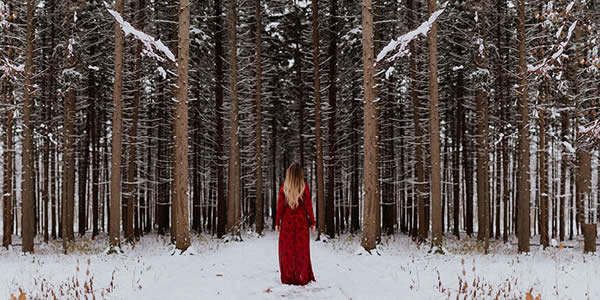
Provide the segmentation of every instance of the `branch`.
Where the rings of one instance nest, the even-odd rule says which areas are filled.
[[[377,56],[376,61],[377,62],[381,61],[384,58],[391,52],[399,48],[396,53],[392,57],[387,59],[387,61],[392,61],[399,57],[406,56],[409,52],[407,48],[410,42],[416,39],[420,35],[426,36],[433,24],[444,11],[446,8],[448,2],[443,4],[441,9],[436,11],[431,15],[427,21],[421,24],[418,28],[403,35],[394,40],[390,41],[381,51]]]
[[[160,51],[165,55],[167,59],[173,62],[177,62],[174,55],[160,40],[157,40],[152,36],[134,28],[129,22],[125,21],[119,13],[115,11],[110,9],[109,5],[105,1],[104,3],[108,11],[115,19],[120,26],[126,36],[130,34],[144,45],[144,49],[142,54],[153,58],[159,61],[164,61],[164,58],[155,52],[155,49]]]

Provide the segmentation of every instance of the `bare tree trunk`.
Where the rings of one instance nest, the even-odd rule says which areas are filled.
[[[429,103],[430,131],[431,155],[431,186],[432,224],[432,247],[442,247],[442,230],[441,191],[440,143],[440,131],[439,108],[438,82],[437,73],[438,68],[437,39],[437,21],[432,24],[428,37],[429,59],[429,95],[430,99]],[[433,14],[436,9],[436,0],[429,0],[428,5],[429,15]]]
[[[36,5],[34,0],[28,0],[27,17],[26,50],[25,73],[23,129],[23,156],[22,160],[23,168],[22,205],[22,232],[23,252],[34,252],[33,240],[34,236],[35,216],[34,206],[35,204],[34,176],[33,129],[33,123],[31,119],[33,107],[33,74],[34,70],[33,61],[33,47],[35,31],[34,14]]]
[[[177,57],[177,73],[175,115],[175,143],[174,206],[176,219],[174,220],[176,233],[176,248],[183,252],[190,246],[188,200],[188,177],[189,173],[188,158],[188,93],[189,43],[190,11],[190,4],[189,0],[179,0],[178,46]]]
[[[256,103],[256,131],[255,129],[256,145],[257,166],[256,175],[256,231],[258,234],[262,234],[264,227],[263,179],[263,161],[262,138],[262,15],[261,0],[256,0],[255,6],[256,22]]]
[[[525,13],[525,5],[524,0],[517,0],[518,17],[517,36],[518,42],[519,60],[518,73],[520,81],[518,106],[520,111],[519,134],[519,153],[518,192],[519,196],[518,203],[518,248],[519,252],[529,252],[530,227],[529,214],[530,189],[529,184],[529,148],[528,115],[528,90],[526,52]]]
[[[547,169],[548,157],[548,153],[546,147],[546,126],[544,113],[545,99],[548,92],[544,85],[540,89],[539,99],[541,104],[541,109],[538,109],[539,123],[539,145],[540,157],[539,161],[540,167],[539,171],[540,181],[540,206],[539,219],[540,241],[541,245],[545,248],[549,246],[548,225],[548,200],[549,196],[548,185],[548,173]]]
[[[362,41],[364,97],[365,97],[364,108],[364,192],[365,193],[363,215],[363,233],[361,239],[361,244],[365,250],[370,251],[375,249],[380,230],[379,215],[379,179],[378,162],[379,158],[378,149],[378,105],[376,101],[374,54],[373,21],[373,8],[371,0],[362,0]]]
[[[329,87],[328,91],[330,115],[328,125],[328,138],[329,158],[330,160],[328,168],[328,181],[327,196],[328,206],[331,210],[334,205],[335,179],[336,157],[337,153],[336,146],[336,111],[337,85],[336,81],[337,77],[337,55],[338,33],[337,11],[338,5],[337,0],[330,0],[330,14],[329,27],[330,41],[328,49],[329,65]],[[330,236],[333,236],[332,232],[328,232]],[[328,219],[330,223],[333,221]]]
[[[118,22],[115,21],[114,29],[115,43],[114,66],[113,106],[112,125],[112,151],[111,174],[111,190],[110,195],[111,199],[110,204],[110,226],[109,230],[110,242],[110,247],[116,247],[120,246],[120,220],[121,198],[121,164],[122,124],[122,96],[123,74],[123,33]],[[118,13],[123,15],[124,9],[124,0],[115,0],[115,7]]]
[[[302,71],[302,52],[301,54],[302,36],[301,16],[299,6],[295,4],[295,43],[296,43],[294,51],[294,64],[296,75],[298,110],[298,131],[299,147],[300,163],[303,167],[305,163],[304,148],[304,112],[305,108],[304,89],[304,79]],[[325,211],[318,207],[317,212],[317,219],[319,230],[320,232],[325,230],[320,220],[324,218]],[[323,217],[321,217],[321,213],[323,213]]]
[[[417,72],[416,57],[417,55],[414,41],[410,41],[409,48],[411,54],[409,63],[411,82],[411,96],[413,107],[413,117],[415,132],[415,144],[416,166],[415,164],[417,180],[416,188],[416,194],[418,209],[418,236],[419,242],[423,242],[427,237],[428,228],[429,224],[426,223],[425,213],[424,184],[424,173],[422,147],[422,135],[420,123],[420,114],[417,81]],[[413,0],[408,0],[408,10],[407,14],[408,26],[411,31],[415,28],[415,15],[414,17],[415,6]]]
[[[75,157],[74,126],[75,116],[76,90],[74,78],[69,78],[68,88],[65,94],[64,109],[64,130],[63,169],[62,212],[62,229],[63,247],[66,254],[68,248],[68,242],[74,240],[74,199],[75,177]],[[66,58],[66,68],[74,68],[77,60],[72,46],[71,45],[75,30],[74,25],[69,20],[67,23],[67,43],[70,49]],[[75,7],[70,5],[68,7],[67,18],[71,18],[75,12]]]
[[[333,207],[328,203],[334,199],[327,199],[327,203],[325,202],[324,191],[323,149],[322,135],[321,130],[321,108],[320,85],[319,45],[319,35],[318,0],[312,0],[312,17],[313,33],[312,37],[313,43],[313,63],[315,119],[316,164],[316,173],[317,195],[319,230],[319,235],[325,231],[330,237],[334,236],[335,229],[333,225]],[[303,135],[301,130],[300,135]]]
[[[226,230],[226,207],[227,205],[225,196],[223,162],[222,160],[223,152],[223,138],[224,134],[223,123],[222,110],[224,94],[223,91],[223,54],[224,56],[222,41],[222,13],[221,0],[215,0],[214,4],[215,18],[215,26],[213,31],[214,37],[214,48],[215,54],[214,58],[215,66],[215,101],[216,123],[216,151],[215,155],[217,159],[216,161],[217,189],[217,220],[216,233],[219,238],[224,237]]]
[[[230,73],[231,95],[230,118],[231,122],[230,139],[229,169],[228,184],[227,230],[233,235],[240,236],[240,216],[241,212],[240,201],[240,149],[239,126],[238,88],[237,44],[237,11],[236,0],[228,0],[229,43],[230,51]]]
[[[3,246],[7,248],[12,244],[13,214],[13,185],[12,183],[14,174],[12,164],[14,152],[13,145],[13,134],[14,100],[10,86],[9,80],[5,77],[3,80],[3,91],[2,96],[4,101],[3,102],[8,104],[10,108],[7,113],[5,127],[5,134],[3,140],[4,144],[3,149],[3,168],[4,172],[3,183]]]
[[[352,96],[352,135],[352,175],[351,198],[351,232],[354,233],[360,229],[359,214],[359,184],[360,186],[359,177],[359,162],[360,158],[359,149],[359,117],[359,108],[356,93],[357,95],[357,88],[353,86],[351,94]]]
[[[129,145],[129,160],[127,170],[127,185],[128,189],[126,197],[127,199],[126,219],[125,226],[125,238],[127,242],[133,243],[135,234],[134,229],[134,211],[137,211],[135,204],[137,197],[137,184],[135,183],[137,170],[136,159],[136,142],[138,126],[138,117],[139,105],[141,98],[141,91],[142,61],[141,50],[142,52],[142,42],[137,40],[135,52],[135,68],[134,72],[135,78],[135,89],[132,106],[133,110],[132,115],[132,124]],[[145,5],[144,0],[138,0],[137,7],[140,14],[138,24],[138,28],[143,29],[144,23],[144,11]]]

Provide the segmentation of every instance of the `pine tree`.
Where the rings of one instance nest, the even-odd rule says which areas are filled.
[[[364,199],[363,220],[363,233],[361,239],[361,244],[364,249],[368,251],[375,249],[380,225],[379,220],[379,201],[378,146],[378,105],[376,101],[377,97],[375,86],[374,48],[373,23],[373,8],[371,0],[362,0],[362,29],[363,65],[364,103],[364,189],[365,195]]]
[[[122,125],[122,98],[123,76],[123,47],[124,41],[123,33],[118,22],[115,20],[114,31],[115,44],[114,57],[114,75],[113,98],[112,129],[112,151],[111,174],[110,205],[110,228],[109,232],[110,238],[110,247],[116,247],[120,246],[120,220],[121,198],[121,147]],[[118,13],[123,15],[124,11],[124,0],[115,0],[115,8]]]

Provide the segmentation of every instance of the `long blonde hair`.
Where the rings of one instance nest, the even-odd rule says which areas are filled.
[[[298,206],[299,199],[304,192],[305,188],[304,176],[302,167],[298,163],[294,162],[287,168],[286,175],[283,186],[283,190],[286,197],[286,202],[288,206],[294,209]]]

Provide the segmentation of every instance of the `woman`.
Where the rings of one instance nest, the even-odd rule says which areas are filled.
[[[309,225],[314,233],[315,231],[315,223],[311,199],[308,185],[304,181],[302,167],[296,163],[292,163],[287,170],[285,180],[279,191],[278,202],[276,217],[276,231],[280,232],[279,239],[279,259],[281,279],[283,284],[304,285],[311,281],[315,281],[310,259],[309,236]]]

